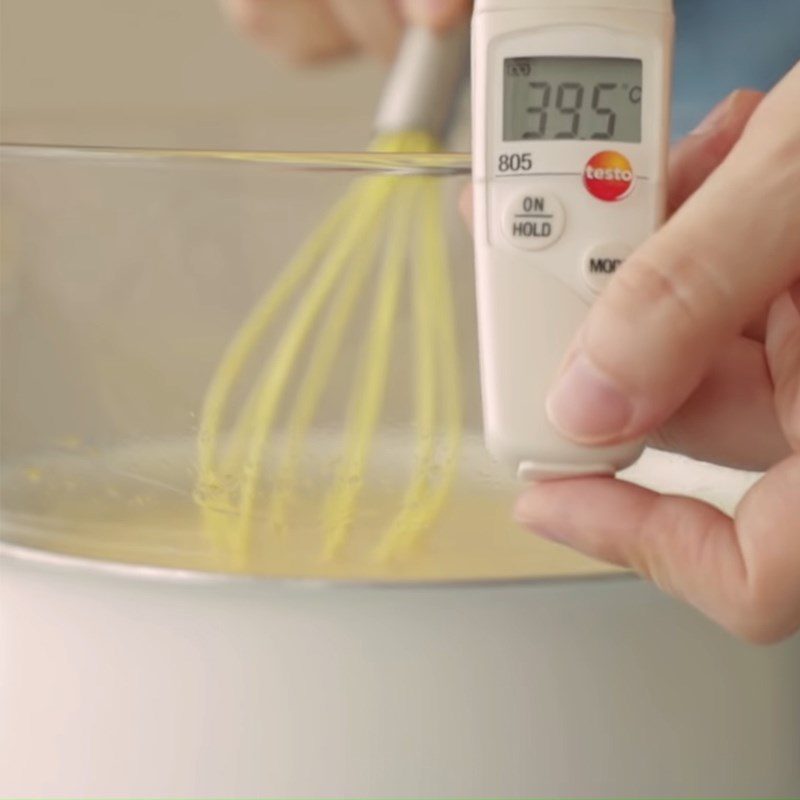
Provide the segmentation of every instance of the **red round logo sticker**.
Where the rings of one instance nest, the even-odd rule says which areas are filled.
[[[584,172],[584,184],[587,190],[595,197],[602,201],[612,202],[624,199],[632,189],[634,181],[633,167],[628,159],[620,153],[613,151],[603,151],[593,156],[586,166]]]

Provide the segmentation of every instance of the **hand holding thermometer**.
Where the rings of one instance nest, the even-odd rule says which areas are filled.
[[[581,446],[566,439],[550,424],[545,411],[546,396],[568,347],[595,297],[635,248],[661,225],[665,209],[674,18],[671,0],[476,0],[472,31],[473,87],[473,163],[476,264],[485,435],[490,453],[516,470],[522,479],[544,479],[586,474],[612,474],[634,462],[642,452],[643,442],[601,448]]]

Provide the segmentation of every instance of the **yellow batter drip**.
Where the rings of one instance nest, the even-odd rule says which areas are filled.
[[[378,255],[380,259],[376,293],[355,383],[339,463],[323,504],[324,556],[334,558],[347,543],[364,486],[368,460],[383,406],[399,300],[407,274],[411,270],[415,348],[415,420],[417,451],[413,468],[395,514],[378,525],[375,555],[382,561],[409,551],[435,522],[451,490],[457,467],[462,421],[458,355],[442,209],[437,182],[434,177],[383,175],[360,179],[323,222],[244,323],[225,354],[205,397],[198,442],[199,475],[195,497],[202,510],[205,527],[219,545],[247,559],[260,518],[257,514],[267,458],[275,464],[262,532],[284,538],[292,527],[291,512],[297,501],[297,474],[309,432],[334,367],[339,348]],[[238,381],[280,312],[300,296],[294,311],[228,433],[222,432]],[[373,150],[388,153],[433,153],[440,148],[435,139],[424,133],[404,133],[379,138]],[[308,346],[310,355],[279,444],[275,446],[277,417],[300,357]],[[281,450],[276,460],[270,449]]]

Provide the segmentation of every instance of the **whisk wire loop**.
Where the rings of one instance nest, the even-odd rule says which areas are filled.
[[[381,560],[409,550],[432,525],[443,506],[455,476],[461,432],[461,416],[458,356],[439,187],[433,177],[392,174],[360,179],[339,203],[256,306],[227,349],[207,392],[199,434],[197,499],[207,528],[216,541],[244,564],[251,549],[256,524],[264,524],[262,533],[283,540],[289,530],[306,443],[358,303],[364,295],[378,252],[381,259],[364,343],[357,363],[352,396],[338,461],[324,498],[321,529],[323,557],[332,558],[342,552],[352,531],[374,448],[374,440],[385,399],[403,287],[410,286],[415,361],[414,419],[415,455],[398,510],[386,527],[373,553]],[[235,392],[248,367],[261,352],[267,331],[294,301],[286,324],[277,337],[227,434],[223,436]],[[376,152],[436,152],[439,143],[427,133],[407,132],[379,137],[374,146]],[[286,419],[278,443],[277,416],[285,409]],[[305,355],[305,367],[297,382],[294,374]],[[259,517],[262,499],[266,514]],[[266,475],[267,462],[275,467]]]
[[[335,556],[343,544],[353,520],[354,508],[363,485],[366,464],[383,401],[390,360],[396,315],[407,257],[407,244],[411,228],[411,220],[418,187],[413,183],[402,183],[403,179],[392,179],[402,181],[395,188],[396,195],[392,208],[380,277],[356,385],[360,388],[355,396],[346,429],[344,455],[325,503],[325,522],[327,530],[324,554],[327,559]]]

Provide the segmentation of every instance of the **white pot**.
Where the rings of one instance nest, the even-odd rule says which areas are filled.
[[[154,573],[144,569],[115,569],[12,551],[4,554],[0,592],[1,671],[0,676],[0,795],[8,797],[282,797],[795,796],[800,788],[800,640],[761,650],[737,642],[649,586],[629,578],[453,587],[347,587]]]

